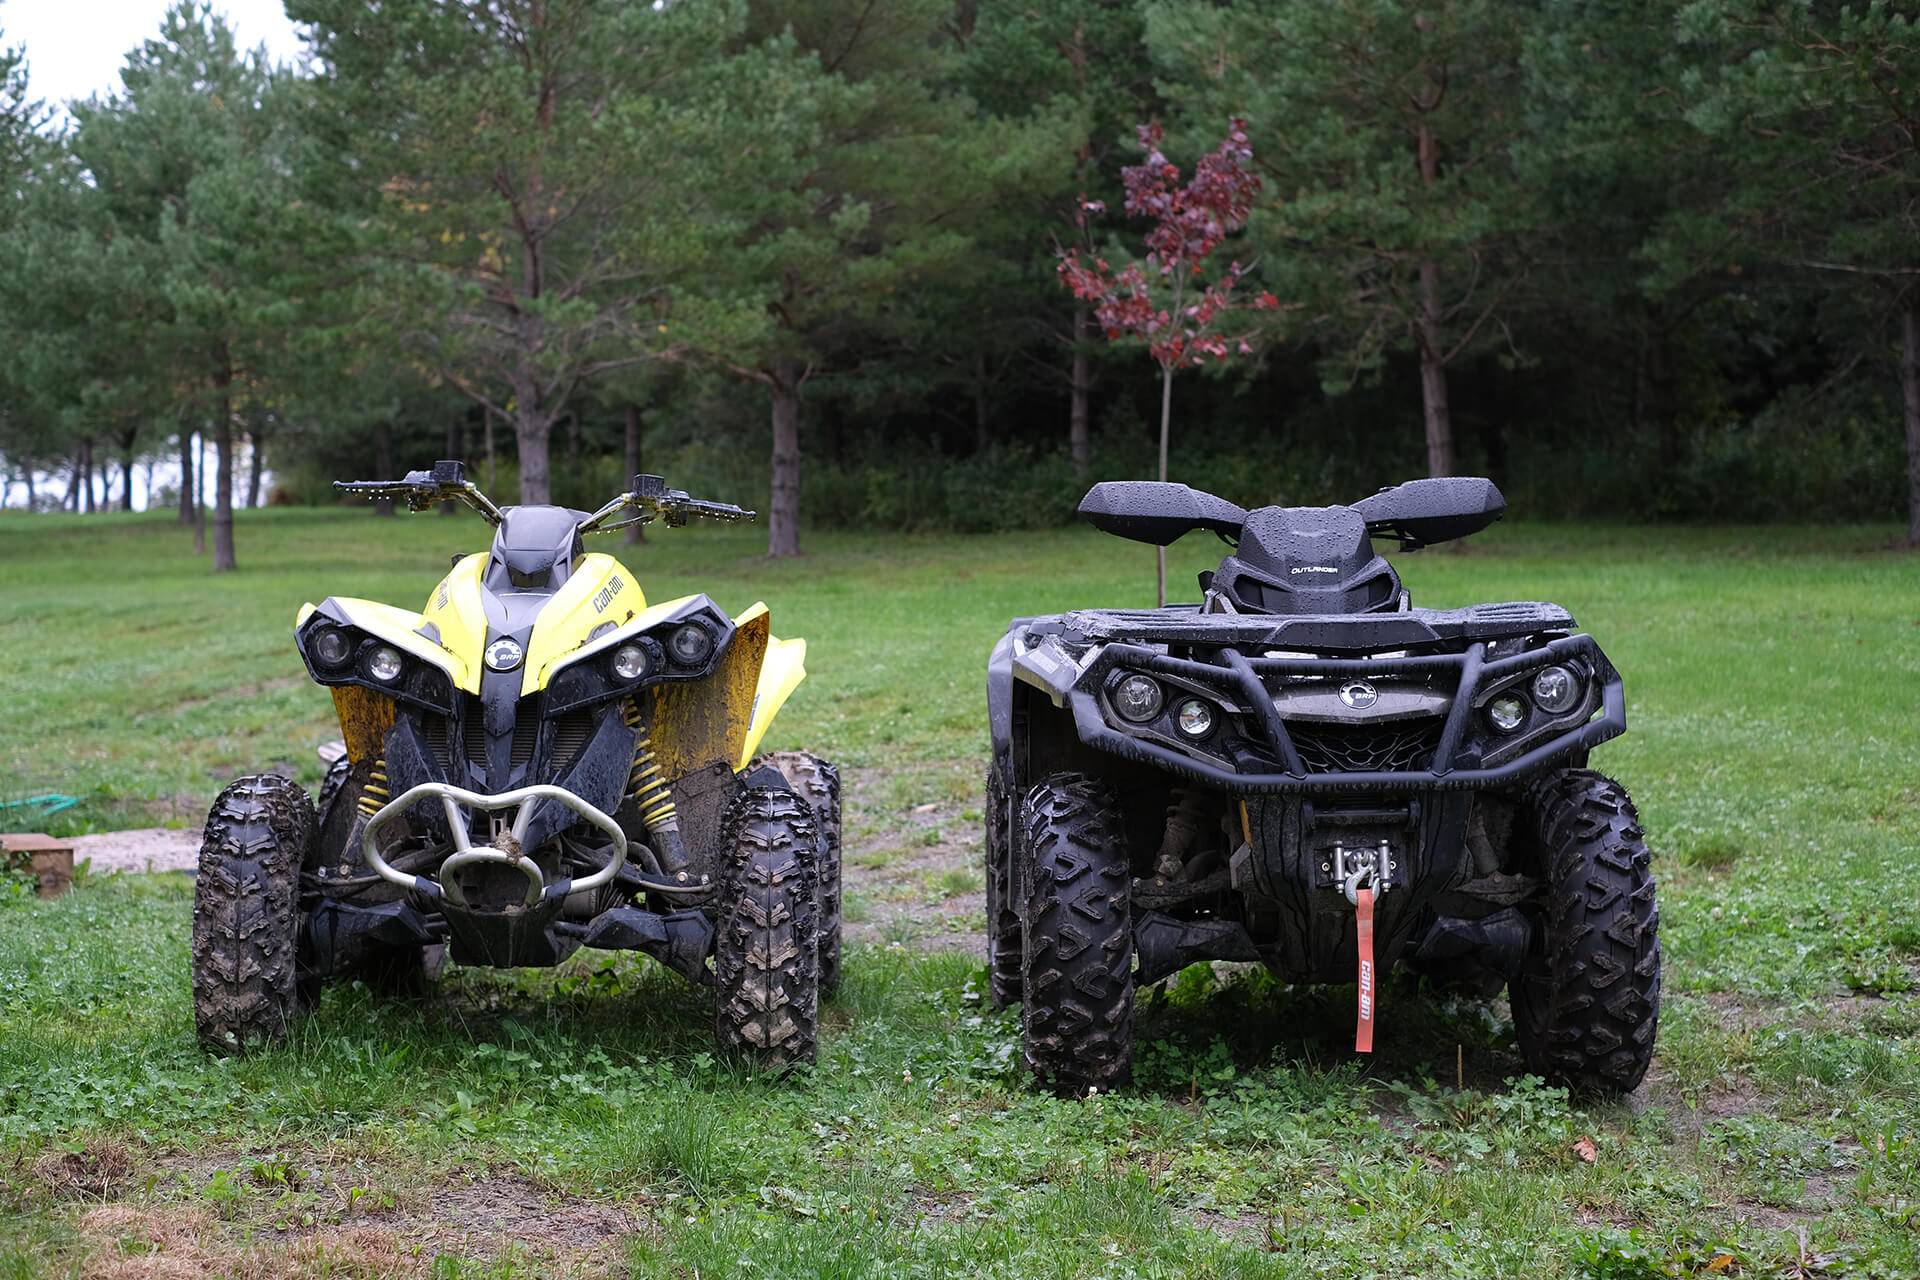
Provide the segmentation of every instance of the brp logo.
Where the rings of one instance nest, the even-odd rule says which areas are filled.
[[[1372,685],[1365,681],[1353,681],[1341,686],[1338,695],[1343,704],[1353,710],[1363,710],[1374,706],[1378,700],[1378,693]]]

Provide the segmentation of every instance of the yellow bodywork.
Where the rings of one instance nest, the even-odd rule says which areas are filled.
[[[664,777],[678,778],[723,758],[737,769],[746,766],[783,704],[805,676],[805,641],[773,638],[767,607],[758,601],[736,619],[736,632],[708,678],[656,686],[650,735]],[[522,696],[542,690],[569,661],[608,648],[671,617],[695,598],[689,596],[649,606],[636,579],[610,555],[588,554],[538,615],[525,653]],[[487,625],[480,581],[489,556],[478,553],[462,558],[434,588],[420,614],[362,599],[334,597],[334,604],[356,626],[445,671],[457,689],[478,695]],[[334,688],[336,707],[351,759],[377,758],[394,717],[393,701],[368,688],[354,686]],[[315,606],[302,607],[296,624],[305,622]],[[420,632],[430,623],[439,643]]]

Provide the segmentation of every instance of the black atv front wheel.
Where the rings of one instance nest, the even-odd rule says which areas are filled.
[[[1568,769],[1549,774],[1531,789],[1520,819],[1535,843],[1546,885],[1531,918],[1535,935],[1521,974],[1509,987],[1517,1038],[1529,1071],[1581,1093],[1617,1096],[1638,1087],[1649,1068],[1655,1044],[1661,978],[1657,903],[1648,852],[1636,809],[1620,784],[1592,770]]]
[[[816,836],[810,807],[791,791],[749,787],[733,802],[724,829],[730,864],[721,888],[715,934],[716,1038],[723,1048],[747,1050],[764,1068],[779,1070],[815,1060],[817,1045],[817,1011],[820,982],[814,854]]]
[[[209,814],[199,858],[191,943],[194,1019],[200,1044],[213,1051],[230,1052],[283,1038],[300,1005],[297,970],[298,916],[296,894],[298,875],[314,833],[315,808],[303,787],[277,774],[238,778],[219,794]]]
[[[1012,835],[1014,820],[1010,778],[1011,762],[997,758],[986,779],[985,846],[985,887],[990,999],[998,1010],[1019,1003],[1022,995],[1022,929],[1017,890],[1013,880]]]
[[[1130,870],[1117,797],[1108,785],[1086,775],[1062,773],[1049,776],[1029,791],[1021,809],[1022,850],[1029,889],[1023,914],[1024,1052],[1027,1065],[1041,1082],[1062,1091],[1123,1086],[1130,1078],[1133,1049],[1133,944],[1130,915]]]
[[[786,751],[767,754],[759,760],[776,768],[796,794],[805,799],[813,813],[816,831],[815,871],[819,902],[819,961],[821,994],[830,995],[840,987],[842,972],[842,800],[839,773],[834,765],[809,751]]]

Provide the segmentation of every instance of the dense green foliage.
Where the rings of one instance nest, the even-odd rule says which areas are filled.
[[[1554,517],[1897,519],[1920,528],[1920,36],[1896,2],[1485,0],[976,0],[618,3],[613,0],[287,0],[317,59],[295,71],[238,50],[220,18],[186,0],[127,62],[119,90],[73,105],[68,125],[34,104],[17,58],[0,65],[0,452],[10,501],[83,510],[125,503],[134,463],[172,458],[198,432],[223,447],[214,508],[265,500],[238,472],[264,455],[287,497],[323,501],[330,477],[405,469],[451,452],[506,468],[525,501],[572,494],[589,471],[641,464],[768,510],[775,554],[798,551],[800,525],[963,529],[1059,523],[1088,478],[1146,474],[1160,399],[1152,365],[1109,343],[1054,275],[1060,252],[1135,261],[1149,223],[1119,216],[1121,168],[1140,160],[1134,127],[1158,120],[1184,172],[1242,116],[1262,186],[1245,229],[1219,247],[1278,308],[1246,319],[1254,355],[1179,387],[1172,476],[1251,498],[1323,503],[1430,470],[1491,473],[1522,507]],[[232,561],[215,514],[216,561]]]
[[[1594,758],[1637,796],[1655,853],[1668,976],[1654,1076],[1628,1105],[1595,1107],[1521,1079],[1505,1005],[1387,988],[1379,1054],[1352,1059],[1352,989],[1285,989],[1253,973],[1197,970],[1145,1001],[1139,1087],[1090,1101],[1039,1096],[1019,1077],[1016,1018],[984,1008],[982,964],[966,954],[921,952],[922,920],[857,878],[849,901],[865,932],[824,1022],[821,1065],[806,1079],[772,1084],[712,1055],[707,998],[646,960],[605,955],[552,972],[457,970],[439,996],[420,1002],[334,987],[286,1046],[239,1061],[208,1058],[193,1045],[185,947],[192,889],[180,876],[92,877],[52,904],[0,892],[0,1275],[319,1275],[1247,1276],[1912,1276],[1920,1266],[1913,1216],[1920,1201],[1920,937],[1908,906],[1920,892],[1917,726],[1906,694],[1920,679],[1910,558],[1884,548],[1894,526],[1653,530],[1515,523],[1395,562],[1423,604],[1548,597],[1569,606],[1626,673],[1631,731]],[[164,516],[0,517],[0,651],[14,713],[0,723],[1,799],[55,780],[87,801],[57,818],[84,826],[171,815],[192,827],[227,777],[286,760],[311,784],[331,704],[302,674],[287,633],[299,600],[339,592],[408,602],[485,529],[477,521],[296,510],[239,514],[244,559],[217,594]],[[631,559],[652,597],[705,588],[732,610],[764,596],[781,633],[807,636],[811,674],[774,726],[780,745],[811,744],[847,763],[851,869],[905,861],[940,837],[952,858],[923,888],[978,928],[983,655],[1011,614],[1151,598],[1147,550],[1085,530],[994,537],[874,539],[819,531],[806,560],[767,563],[751,528],[664,530]],[[1196,535],[1169,549],[1177,582],[1218,557],[1219,545]],[[127,545],[159,551],[133,579],[122,571]]]

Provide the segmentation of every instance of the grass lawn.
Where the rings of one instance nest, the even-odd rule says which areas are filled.
[[[192,888],[185,875],[94,877],[52,904],[0,883],[0,1275],[697,1276],[1916,1276],[1920,1259],[1920,557],[1889,549],[1893,528],[1631,529],[1513,525],[1398,561],[1420,604],[1549,598],[1569,607],[1627,676],[1630,732],[1594,758],[1636,795],[1655,851],[1667,969],[1660,1050],[1650,1082],[1627,1102],[1595,1107],[1520,1077],[1505,1002],[1439,1001],[1406,984],[1387,988],[1376,1055],[1351,1055],[1351,989],[1289,989],[1251,971],[1198,969],[1142,999],[1139,1086],[1128,1094],[1065,1101],[1034,1094],[1017,1070],[1017,1018],[988,1009],[976,943],[984,655],[1011,615],[1149,602],[1152,552],[1083,530],[992,538],[809,537],[803,561],[766,563],[760,528],[661,530],[630,558],[653,599],[704,589],[732,612],[765,598],[778,634],[808,637],[810,674],[768,745],[813,747],[845,763],[859,936],[810,1077],[771,1084],[710,1053],[710,1002],[647,960],[601,954],[554,971],[456,970],[437,998],[416,1003],[335,987],[285,1047],[240,1061],[204,1057],[192,1042],[186,943]],[[229,778],[286,761],[311,784],[332,701],[305,681],[288,636],[297,605],[334,593],[418,604],[453,553],[483,541],[474,519],[281,509],[239,516],[239,573],[215,579],[165,518],[0,516],[0,801],[57,791],[82,801],[43,824],[58,832],[199,821]],[[1218,545],[1191,536],[1169,555],[1176,583],[1218,559]]]

